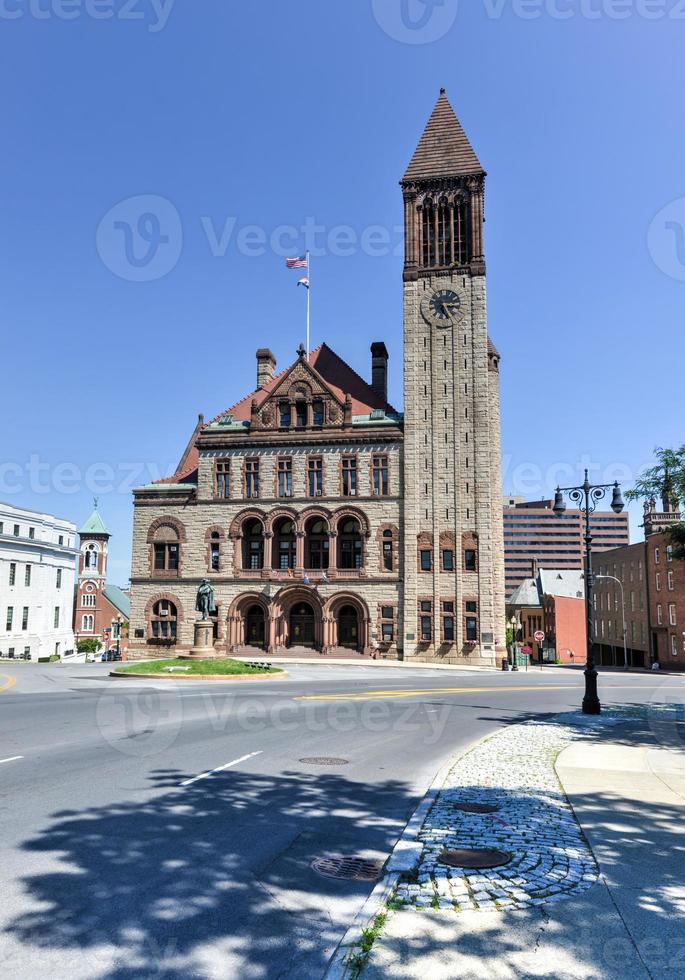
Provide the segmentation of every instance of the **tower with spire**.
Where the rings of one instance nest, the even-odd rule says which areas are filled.
[[[111,534],[100,512],[97,499],[94,499],[92,513],[79,529],[79,549],[78,574],[74,606],[74,632],[78,639],[98,639],[103,647],[115,644],[121,620],[120,649],[126,647],[127,628],[130,615],[130,599],[120,588],[107,584],[108,548]]]
[[[488,335],[484,233],[484,195],[486,174],[443,89],[401,183],[404,201],[405,242],[404,287],[404,580],[403,612],[404,656],[431,659],[446,645],[445,624],[454,614],[457,645],[470,653],[470,661],[492,664],[505,648],[505,628],[499,384],[499,355]]]

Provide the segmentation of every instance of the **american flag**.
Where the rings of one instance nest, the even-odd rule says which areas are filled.
[[[286,258],[286,265],[288,269],[305,269],[308,267],[307,256],[302,256],[300,257],[292,257]]]

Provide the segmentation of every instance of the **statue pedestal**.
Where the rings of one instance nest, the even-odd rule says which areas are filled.
[[[214,648],[213,625],[212,620],[201,620],[194,623],[194,644],[189,653],[179,655],[181,659],[202,660],[209,660],[222,659],[222,655],[216,653]]]

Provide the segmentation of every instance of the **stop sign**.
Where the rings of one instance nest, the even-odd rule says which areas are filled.
[[[540,643],[544,641],[545,637],[545,633],[541,631],[536,631],[534,635],[534,638],[536,642]]]

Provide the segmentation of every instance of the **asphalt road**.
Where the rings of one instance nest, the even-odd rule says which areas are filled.
[[[583,680],[580,672],[553,670],[510,673],[290,665],[288,679],[230,683],[117,681],[107,678],[108,665],[0,665],[0,833],[4,852],[0,875],[0,972],[4,978],[241,978],[320,978],[336,945],[373,885],[322,877],[310,867],[315,858],[333,853],[385,859],[437,771],[458,751],[504,725],[580,706]],[[599,690],[604,704],[684,699],[685,680],[679,677],[604,674]],[[313,757],[345,760],[329,766],[302,760]]]

